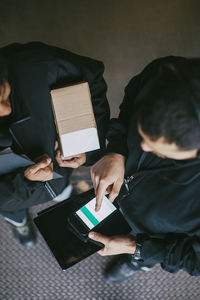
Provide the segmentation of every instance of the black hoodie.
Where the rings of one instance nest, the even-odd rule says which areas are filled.
[[[12,119],[3,118],[3,121],[9,123],[9,131],[12,138],[12,150],[20,154],[26,154],[30,159],[34,159],[46,153],[51,157],[54,163],[54,170],[64,176],[63,178],[54,179],[45,183],[41,182],[25,180],[23,168],[11,173],[0,176],[0,210],[5,211],[14,211],[22,209],[50,200],[60,193],[67,184],[68,178],[72,171],[72,168],[62,168],[58,166],[55,160],[54,147],[56,138],[56,132],[51,104],[50,91],[52,88],[82,81],[86,81],[89,83],[93,107],[97,125],[101,149],[87,153],[87,165],[93,164],[102,154],[105,144],[105,135],[109,118],[109,108],[106,96],[107,87],[102,75],[104,70],[103,62],[74,54],[66,50],[43,44],[39,42],[32,42],[27,44],[12,44],[0,49],[0,54],[4,56],[8,64],[8,80],[11,86],[11,93],[10,97],[12,108]],[[4,126],[1,122],[0,129]]]
[[[118,153],[124,155],[126,159],[125,175],[133,177],[129,184],[130,195],[125,198],[118,200],[123,213],[132,228],[132,232],[143,245],[141,255],[145,263],[160,263],[163,268],[170,272],[175,272],[182,269],[193,275],[200,275],[200,161],[199,157],[191,160],[183,161],[177,161],[170,159],[163,159],[151,153],[144,153],[140,147],[141,139],[137,129],[137,120],[136,107],[147,95],[151,99],[151,90],[152,86],[159,85],[159,73],[166,64],[170,64],[170,66],[177,68],[177,62],[184,60],[186,64],[190,61],[200,68],[200,61],[171,56],[155,60],[145,68],[143,72],[132,79],[126,88],[124,99],[120,107],[120,113],[118,119],[112,119],[110,125],[107,137],[109,141],[107,149],[107,153]],[[198,107],[196,107],[196,103],[200,102],[200,98],[197,92],[191,104],[195,109],[198,118]],[[195,73],[195,86],[199,80],[200,86],[200,78]],[[198,91],[198,84],[194,91]],[[189,78],[190,76],[190,71],[188,67]]]

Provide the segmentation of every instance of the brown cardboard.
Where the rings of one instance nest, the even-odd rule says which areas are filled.
[[[87,129],[92,128],[96,128],[96,124],[92,105],[90,92],[89,87],[87,82],[80,83],[53,90],[51,92],[52,106],[57,130],[60,140],[61,145],[61,149],[64,155],[67,145],[63,145],[62,137],[69,133],[78,132]],[[92,150],[98,149],[97,144],[95,145]],[[88,139],[88,144],[91,144]],[[71,146],[68,141],[68,146]],[[90,145],[89,149],[90,149],[92,145]],[[86,146],[84,150],[88,148]],[[80,139],[81,142],[81,136]]]

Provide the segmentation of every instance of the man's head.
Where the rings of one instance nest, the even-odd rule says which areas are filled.
[[[3,57],[0,56],[0,117],[7,116],[11,113],[11,107],[9,99],[10,91],[10,86],[8,82],[8,78],[7,69],[6,63]]]
[[[143,139],[141,146],[143,150],[153,152],[159,156],[175,159],[187,159],[194,158],[200,148],[200,62],[199,68],[195,65],[193,60],[176,57],[169,57],[157,62],[157,64],[154,68],[155,73],[149,81],[147,80],[143,87],[142,98],[138,103],[138,129]]]

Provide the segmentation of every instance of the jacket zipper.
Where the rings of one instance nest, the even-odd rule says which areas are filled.
[[[132,176],[127,176],[124,180],[124,184],[128,193],[130,192],[128,184],[135,179],[135,176],[131,175]],[[137,171],[139,170],[141,165],[145,159],[147,154],[146,152],[143,152],[139,160],[138,166],[137,167]]]
[[[128,177],[124,179],[124,184],[128,194],[129,192],[130,194],[129,185],[128,184],[133,180],[136,178],[132,175],[130,176],[126,176]]]

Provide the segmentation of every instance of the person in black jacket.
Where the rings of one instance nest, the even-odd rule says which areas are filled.
[[[26,44],[12,44],[0,49],[1,60],[0,65],[0,151],[10,146],[16,154],[24,154],[36,163],[32,167],[18,169],[16,172],[0,175],[0,211],[6,220],[12,225],[14,234],[24,246],[32,246],[35,242],[35,235],[27,217],[27,209],[31,206],[57,198],[69,184],[69,179],[72,169],[84,164],[91,165],[101,157],[105,147],[105,134],[109,117],[109,108],[106,96],[106,84],[102,76],[105,67],[101,62],[74,54],[68,51],[38,42],[33,42]],[[80,154],[63,161],[59,152],[55,156],[55,148],[57,137],[51,105],[50,90],[54,88],[81,82],[86,80],[89,84],[100,143],[100,150]],[[53,179],[53,170],[64,177]]]
[[[112,119],[108,133],[108,141],[107,154],[92,167],[91,172],[93,182],[97,197],[96,210],[100,208],[103,194],[108,193],[111,201],[115,199],[119,204],[122,212],[132,228],[131,234],[126,236],[105,237],[95,232],[90,232],[90,237],[105,244],[104,248],[99,253],[103,255],[110,255],[126,253],[118,258],[106,268],[105,273],[107,280],[115,282],[124,280],[139,270],[147,270],[158,262],[166,271],[175,272],[181,269],[192,275],[200,275],[200,158],[199,154],[200,144],[200,60],[170,56],[155,60],[150,64],[138,75],[131,80],[125,90],[125,96],[120,108],[120,113],[118,119]],[[128,191],[126,198],[119,194],[123,182]]]

